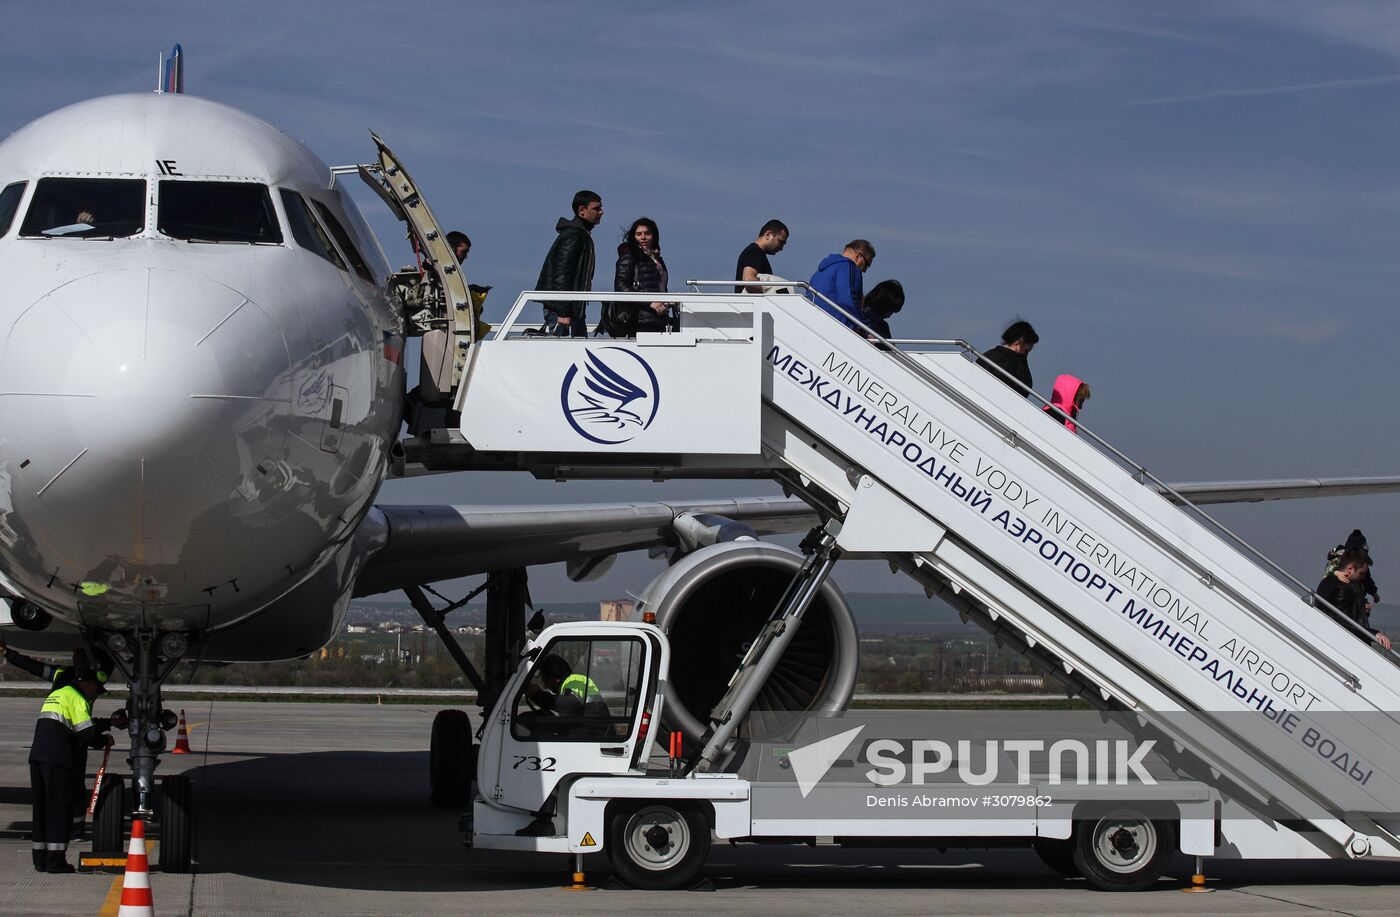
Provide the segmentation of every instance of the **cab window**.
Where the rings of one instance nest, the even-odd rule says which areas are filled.
[[[350,236],[331,210],[322,202],[311,199],[317,213],[336,241],[357,275],[371,283],[375,283],[375,278],[353,243]]]
[[[563,638],[552,641],[538,656],[513,708],[512,733],[516,738],[585,741],[624,741],[630,736],[644,672],[644,649],[640,639]]]
[[[8,234],[26,186],[27,182],[17,182],[6,186],[0,193],[0,236]]]
[[[331,243],[326,232],[313,216],[301,195],[286,189],[280,189],[280,193],[293,238],[299,247],[318,255],[334,264],[343,271],[347,269],[343,261]]]
[[[142,231],[145,224],[145,181],[138,179],[99,179],[43,178],[38,181],[34,195],[21,227],[20,235],[30,237],[113,238],[132,236]]]
[[[159,187],[157,228],[162,234],[178,239],[203,242],[280,243],[283,237],[266,186],[257,183],[194,181],[161,181]]]

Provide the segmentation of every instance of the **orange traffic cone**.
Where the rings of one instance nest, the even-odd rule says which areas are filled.
[[[118,917],[154,917],[153,905],[145,840],[144,822],[136,818],[133,822],[126,864]]]
[[[171,754],[191,754],[192,750],[189,744],[184,710],[182,708],[180,716],[178,727],[176,744]]]

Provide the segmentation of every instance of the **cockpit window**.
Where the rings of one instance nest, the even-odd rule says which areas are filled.
[[[11,226],[27,183],[22,181],[6,186],[0,193],[0,236],[7,234]]]
[[[166,180],[159,184],[158,231],[173,238],[199,242],[281,243],[282,236],[266,186],[257,183]]]
[[[286,189],[279,189],[292,234],[298,246],[322,257],[334,264],[342,270],[348,269],[330,241],[325,231],[312,215],[301,195]]]
[[[112,238],[131,236],[143,231],[145,218],[145,181],[138,179],[99,179],[43,178],[38,181],[33,198],[21,227],[20,235],[33,237]]]
[[[312,202],[323,221],[358,275],[365,280],[371,283],[375,283],[375,278],[355,246],[350,236],[331,210],[323,203],[313,199]]]

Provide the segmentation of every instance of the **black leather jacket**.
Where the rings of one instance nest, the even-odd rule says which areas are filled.
[[[619,255],[615,266],[614,290],[620,292],[639,292],[666,293],[668,280],[664,260],[658,251],[654,259],[645,256],[634,258],[629,247],[624,244],[619,247]],[[610,303],[607,311],[608,331],[615,336],[632,336],[638,331],[663,331],[670,325],[669,313],[665,315],[655,312],[648,304],[633,302]]]
[[[560,219],[556,225],[557,236],[544,260],[536,286],[540,291],[591,291],[595,265],[594,243],[591,234],[592,225],[576,217],[572,219]],[[544,303],[547,322],[553,314],[583,320],[585,301]]]

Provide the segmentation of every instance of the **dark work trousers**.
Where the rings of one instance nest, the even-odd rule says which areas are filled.
[[[72,809],[70,825],[70,840],[81,838],[85,829],[86,811],[90,796],[85,780],[86,768],[88,753],[87,748],[80,749],[76,768],[72,769],[73,788],[71,802]]]
[[[39,869],[65,862],[71,825],[70,818],[72,810],[75,781],[72,768],[45,763],[30,763],[30,769],[33,800],[32,817],[32,850],[35,869]]]

